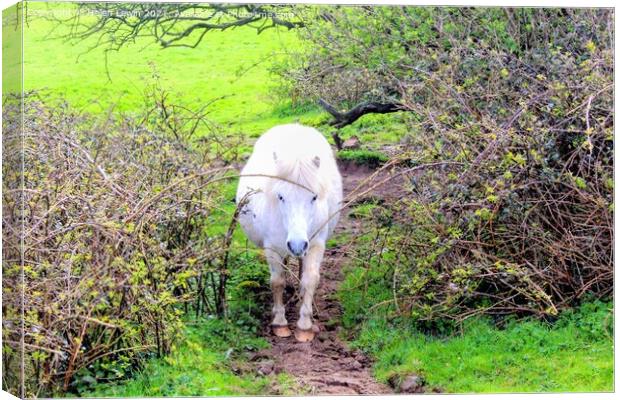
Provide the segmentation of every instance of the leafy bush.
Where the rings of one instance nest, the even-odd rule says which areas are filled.
[[[4,386],[13,391],[19,387],[20,341],[23,333],[26,396],[41,396],[74,389],[86,380],[122,378],[146,357],[167,354],[181,332],[183,312],[193,311],[198,315],[225,315],[227,279],[230,265],[241,262],[229,251],[234,226],[230,215],[217,214],[218,206],[229,200],[222,199],[220,187],[232,170],[221,161],[234,158],[234,146],[213,127],[198,141],[192,137],[198,114],[158,102],[140,118],[97,118],[77,113],[63,105],[48,108],[33,94],[26,99],[23,138],[20,124],[7,124],[4,137],[5,153],[11,155],[4,164],[3,224],[8,231],[4,238],[4,330]],[[4,121],[16,121],[19,108],[10,105],[5,108]],[[209,225],[219,223],[228,227],[223,234],[209,234]],[[24,170],[22,175],[19,145],[23,139]]]
[[[356,257],[365,275],[363,300],[372,311],[411,318],[428,327],[441,325],[443,320],[462,321],[480,312],[499,316],[516,313],[551,317],[579,302],[587,293],[601,298],[613,294],[613,12],[609,10],[384,7],[324,8],[324,19],[302,31],[310,49],[282,74],[305,98],[323,98],[343,109],[364,100],[398,104],[408,112],[409,131],[393,161],[400,161],[393,175],[406,178],[399,199],[384,206],[393,217],[375,219],[378,246],[360,246]],[[386,296],[370,293],[370,289],[390,288]]]

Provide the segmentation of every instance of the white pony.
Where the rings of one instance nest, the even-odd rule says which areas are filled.
[[[253,152],[241,173],[236,196],[237,203],[242,205],[239,216],[239,222],[250,240],[263,249],[271,272],[271,285],[274,303],[272,327],[276,336],[287,337],[291,335],[285,315],[283,296],[285,281],[283,268],[288,257],[300,258],[303,266],[300,292],[301,304],[295,337],[300,341],[311,341],[314,336],[312,328],[312,305],[314,293],[319,281],[320,268],[326,241],[332,233],[337,222],[342,199],[342,181],[331,147],[321,133],[315,129],[297,124],[288,124],[274,127],[262,135],[255,143]]]

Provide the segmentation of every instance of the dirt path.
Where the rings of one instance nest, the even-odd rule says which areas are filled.
[[[270,333],[269,321],[265,321],[263,333],[271,343],[271,347],[253,355],[251,359],[259,373],[266,374],[277,372],[285,372],[293,377],[307,394],[371,394],[394,393],[391,388],[375,381],[371,373],[371,360],[360,352],[348,349],[347,345],[339,338],[340,327],[341,307],[335,296],[338,287],[344,278],[340,267],[346,263],[347,251],[346,244],[326,250],[321,270],[321,280],[315,296],[315,324],[319,327],[320,331],[311,343],[298,343],[293,336],[286,338],[277,338]],[[345,196],[373,172],[367,169],[349,165],[341,167]],[[285,297],[289,326],[293,329],[298,316],[297,306],[294,295],[297,286],[294,277],[288,276]],[[344,210],[335,234],[345,231],[349,234],[354,233],[358,222],[347,217],[348,210]],[[291,270],[297,271],[296,264]]]

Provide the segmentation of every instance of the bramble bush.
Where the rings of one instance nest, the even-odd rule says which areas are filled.
[[[223,196],[222,185],[228,182],[234,169],[227,164],[236,158],[236,143],[203,118],[204,114],[168,104],[166,93],[156,86],[149,89],[147,99],[154,106],[136,117],[117,117],[112,113],[99,117],[79,113],[64,104],[49,106],[35,93],[25,97],[23,134],[19,122],[19,102],[7,102],[5,109],[3,215],[4,233],[3,351],[4,389],[17,391],[20,384],[20,343],[23,334],[25,395],[40,396],[69,391],[100,380],[107,381],[124,377],[150,356],[167,354],[181,335],[184,316],[227,315],[226,288],[231,266],[255,261],[230,252],[235,221],[228,212],[221,212],[222,205],[233,201]],[[212,226],[224,225],[223,233],[212,232]],[[198,125],[202,127],[200,139],[194,134]],[[23,143],[23,173],[20,147]]]
[[[346,285],[349,298],[349,326],[360,322],[368,309],[415,320],[422,326],[437,326],[440,321],[461,321],[477,313],[551,316],[578,303],[583,296],[610,297],[613,289],[613,10],[383,7],[326,8],[324,21],[301,30],[311,49],[279,72],[299,98],[325,99],[339,110],[367,101],[398,104],[408,121],[409,133],[402,138],[399,152],[385,168],[400,163],[393,172],[407,178],[399,200],[382,204],[369,238],[358,247],[359,268]]]

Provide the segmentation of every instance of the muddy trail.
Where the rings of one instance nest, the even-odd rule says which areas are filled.
[[[271,347],[251,355],[250,360],[259,374],[286,373],[293,377],[304,393],[340,395],[349,394],[383,394],[395,392],[389,386],[379,383],[372,377],[371,360],[361,352],[349,349],[344,341],[340,339],[342,328],[340,324],[342,310],[335,293],[343,279],[341,268],[346,265],[348,250],[347,243],[326,250],[321,269],[321,279],[315,295],[314,324],[320,330],[312,342],[300,343],[292,336],[285,338],[276,337],[272,334],[269,319],[263,322],[263,335],[271,342]],[[375,171],[366,168],[348,164],[340,166],[343,179],[344,196],[349,193]],[[298,317],[298,308],[295,294],[298,289],[298,278],[288,273],[285,294],[286,314],[289,326],[293,331]],[[343,232],[353,235],[360,230],[359,221],[348,217],[349,209],[344,209],[334,235]],[[390,188],[383,186],[379,194],[379,188],[369,193],[364,197],[387,196],[392,194]],[[297,272],[298,265],[289,266],[291,271]],[[273,387],[275,394],[279,392],[278,387]]]

